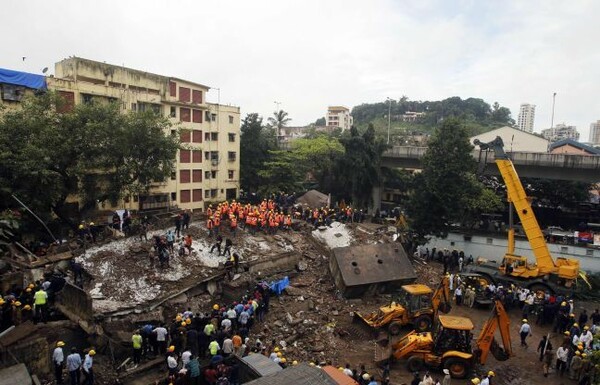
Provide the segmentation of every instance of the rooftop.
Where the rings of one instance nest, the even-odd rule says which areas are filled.
[[[385,243],[387,244],[364,245],[334,248],[332,252],[341,273],[345,286],[349,287],[353,286],[384,282],[400,281],[411,282],[416,279],[415,271],[404,250],[399,243]]]
[[[302,363],[298,365],[289,367],[281,371],[246,383],[248,385],[271,385],[275,384],[296,385],[339,385],[325,371],[319,368],[311,366],[305,363]]]
[[[432,293],[433,291],[431,288],[426,285],[420,284],[413,284],[411,285],[406,285],[402,286],[402,289],[413,295],[420,295]]]
[[[593,155],[600,155],[600,149],[584,144],[572,139],[563,139],[552,143],[549,147],[549,152],[559,147],[567,145],[577,148],[581,150],[589,153]]]

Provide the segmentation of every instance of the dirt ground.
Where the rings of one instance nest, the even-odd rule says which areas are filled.
[[[253,236],[241,230],[234,242],[243,259],[272,258],[281,253],[290,251],[300,253],[306,269],[290,274],[290,287],[279,297],[271,300],[271,310],[263,323],[256,325],[250,336],[268,343],[274,339],[281,345],[288,361],[313,362],[328,362],[336,366],[342,366],[349,362],[354,369],[363,363],[369,372],[380,376],[381,370],[374,365],[375,343],[368,334],[362,333],[352,324],[353,311],[368,312],[391,301],[391,296],[380,296],[355,300],[347,300],[339,296],[328,270],[327,247],[392,241],[391,237],[385,234],[386,228],[369,224],[337,225],[332,228],[314,232],[306,225],[300,231],[283,233],[275,236],[262,234]],[[196,246],[203,251],[187,259],[175,260],[169,272],[159,272],[138,249],[148,247],[136,240],[122,240],[90,250],[80,260],[95,277],[87,288],[103,305],[98,310],[116,308],[151,302],[181,287],[189,281],[216,271],[225,259],[207,254],[210,243],[202,226],[195,225],[191,230]],[[539,384],[554,385],[575,383],[567,379],[560,379],[553,373],[547,378],[543,378],[541,364],[535,351],[540,338],[549,332],[549,328],[532,327],[533,337],[529,338],[529,348],[520,348],[519,343],[520,311],[512,310],[510,314],[514,357],[504,362],[497,362],[491,354],[485,367],[477,369],[480,374],[492,369],[497,375],[493,383],[512,385]],[[216,300],[205,294],[193,298],[184,303],[173,301],[165,304],[166,314],[182,311],[190,305],[195,310],[207,311]],[[414,262],[419,282],[435,287],[441,276],[441,266],[435,263]],[[490,314],[490,309],[474,309],[454,306],[450,314],[470,317],[476,326],[475,337]],[[265,271],[263,275],[243,273],[239,280],[232,283],[243,289],[244,285],[264,279],[271,280],[281,277],[291,272],[270,273]],[[392,384],[410,383],[412,376],[401,361],[392,364],[391,376]],[[313,237],[324,247],[315,247],[306,237]],[[560,336],[551,336],[555,347],[559,345]],[[468,380],[452,380],[452,384],[469,384]],[[136,259],[131,256],[131,247],[138,251]],[[432,371],[433,378],[441,378],[443,374]]]

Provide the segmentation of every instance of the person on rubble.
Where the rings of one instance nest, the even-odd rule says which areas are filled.
[[[63,348],[66,344],[62,341],[58,341],[56,344],[56,348],[54,349],[52,358],[54,366],[54,371],[57,385],[63,384],[63,371],[65,364]]]
[[[85,356],[84,361],[82,367],[82,373],[84,374],[84,378],[81,385],[94,385],[93,357],[97,354],[93,348]]]
[[[73,346],[71,349],[71,354],[67,357],[66,362],[66,366],[69,373],[70,381],[71,385],[80,385],[80,371],[82,363],[81,356],[77,353],[77,349]]]
[[[158,349],[159,350],[154,353],[157,354],[163,354],[165,353],[167,348],[168,336],[169,334],[167,330],[164,326],[164,324],[161,324],[161,325],[153,330],[153,332],[156,336],[156,344]]]
[[[216,247],[219,256],[221,253],[221,246],[223,239],[224,238],[220,235],[217,235],[216,238],[215,244],[211,247],[210,252],[211,254]]]
[[[47,310],[48,294],[44,289],[40,287],[40,288],[34,295],[34,301],[36,317],[36,322],[42,321],[43,323],[47,323]]]
[[[133,359],[133,361],[136,366],[140,364],[141,360],[142,352],[143,339],[141,335],[139,330],[135,330],[132,336]]]
[[[190,222],[191,222],[191,213],[190,211],[186,209],[183,214],[182,219],[182,228],[186,230],[188,230]]]
[[[233,243],[231,239],[229,238],[227,238],[225,242],[225,247],[223,251],[222,256],[225,256],[226,253],[229,256],[231,256],[231,248],[233,245]]]

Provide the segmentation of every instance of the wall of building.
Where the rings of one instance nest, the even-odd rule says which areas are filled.
[[[551,154],[563,154],[582,155],[590,155],[589,153],[580,148],[567,144],[555,148],[550,151]]]

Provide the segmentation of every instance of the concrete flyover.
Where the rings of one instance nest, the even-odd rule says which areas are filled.
[[[520,177],[526,177],[589,182],[594,183],[600,182],[600,156],[588,155],[552,154],[542,153],[514,152],[509,154]],[[395,146],[382,155],[382,166],[393,168],[422,169],[422,158],[426,151],[427,147]],[[489,153],[485,159],[485,152],[481,152],[481,162],[487,162],[482,172],[489,175],[500,175],[494,161],[494,153]],[[473,150],[472,154],[475,159],[480,160],[480,150]]]

